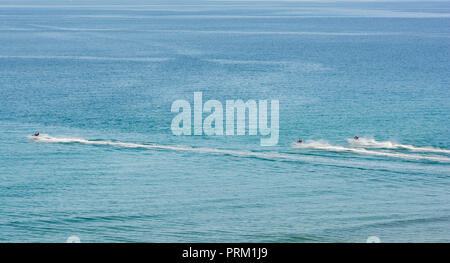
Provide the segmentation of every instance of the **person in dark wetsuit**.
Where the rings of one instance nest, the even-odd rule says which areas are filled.
[[[304,140],[300,139],[296,142],[298,143],[302,143],[303,141]]]
[[[37,131],[36,134],[35,132],[33,136],[37,136],[36,137],[40,135],[39,131],[38,133]]]
[[[360,138],[357,136],[355,136],[354,139],[357,140]]]

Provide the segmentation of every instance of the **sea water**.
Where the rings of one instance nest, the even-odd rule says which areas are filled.
[[[69,236],[76,236],[83,242],[365,242],[369,236],[376,236],[383,242],[450,242],[450,93],[450,4],[446,2],[379,3],[244,1],[97,1],[1,1],[0,10],[0,242],[65,242]],[[193,101],[194,92],[202,92],[204,100],[279,100],[279,143],[274,147],[261,147],[259,136],[174,136],[170,127],[175,114],[170,109],[175,100]],[[38,137],[29,137],[36,131],[42,134]],[[295,143],[300,137],[305,141],[301,144]]]

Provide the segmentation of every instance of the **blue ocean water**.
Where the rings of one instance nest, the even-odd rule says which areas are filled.
[[[368,236],[377,236],[384,242],[450,242],[450,236],[450,93],[450,4],[446,2],[327,3],[311,2],[181,1],[168,3],[161,1],[1,1],[0,6],[0,228],[0,242],[64,242],[69,236],[76,235],[84,242],[365,242]],[[170,129],[172,119],[171,104],[178,99],[193,101],[193,92],[202,92],[204,99],[280,100],[280,140],[275,147],[260,147],[258,136],[174,136]],[[29,137],[35,130],[42,133],[39,139]],[[301,145],[293,144],[299,137],[306,141]],[[360,135],[360,141],[348,139]]]

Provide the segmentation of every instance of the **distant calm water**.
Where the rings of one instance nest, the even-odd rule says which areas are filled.
[[[77,235],[84,242],[365,242],[368,236],[378,236],[382,242],[450,242],[450,6],[449,2],[401,3],[332,3],[187,1],[175,3],[137,1],[125,3],[97,1],[1,1],[0,13],[0,242],[64,242],[70,235]],[[203,92],[204,100],[251,99],[278,99],[280,103],[280,140],[276,147],[260,147],[258,136],[174,136],[169,127],[175,114],[170,112],[171,103],[178,99],[192,100],[195,91]],[[36,141],[27,137],[37,130],[45,135]],[[292,145],[299,137],[306,141],[301,145]],[[360,141],[346,140],[356,135],[361,137]]]

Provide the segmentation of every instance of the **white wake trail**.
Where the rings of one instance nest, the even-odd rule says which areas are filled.
[[[338,152],[350,152],[360,154],[378,156],[383,156],[387,157],[414,160],[424,160],[440,162],[450,163],[450,158],[441,156],[433,156],[414,154],[396,153],[392,152],[388,152],[369,150],[363,148],[359,148],[339,146],[331,145],[325,141],[308,141],[303,143],[293,143],[293,148],[304,149],[308,149],[325,151]]]
[[[156,149],[179,151],[187,151],[200,153],[230,155],[240,157],[251,157],[263,159],[274,160],[284,159],[285,160],[308,161],[307,157],[303,158],[295,155],[284,154],[273,152],[257,152],[237,150],[229,150],[210,148],[195,148],[187,146],[176,146],[153,144],[142,144],[125,142],[121,142],[105,140],[89,140],[80,138],[54,137],[46,134],[42,134],[38,136],[29,136],[30,139],[37,142],[46,143],[76,143],[90,145],[101,145],[124,148]]]
[[[415,152],[420,152],[441,153],[450,154],[450,150],[432,147],[431,146],[427,147],[418,147],[411,145],[409,145],[401,144],[389,141],[378,141],[372,138],[359,138],[358,140],[352,139],[354,138],[350,138],[346,140],[348,141],[350,145],[357,147],[375,148],[388,149],[403,149]]]
[[[125,142],[102,140],[89,140],[81,138],[59,137],[54,137],[46,134],[42,134],[38,136],[29,136],[30,139],[37,142],[46,143],[76,143],[90,145],[100,145],[124,148],[129,148],[157,150],[159,149],[177,151],[186,151],[207,154],[215,154],[228,155],[238,157],[256,158],[268,160],[282,160],[308,162],[318,162],[316,158],[308,156],[299,156],[295,154],[287,154],[276,152],[259,152],[240,150],[230,150],[211,148],[195,148],[187,146],[182,146],[178,145],[174,146],[155,144],[144,144]],[[327,151],[342,152],[352,152],[362,154],[384,156],[397,158],[434,161],[439,162],[450,162],[450,158],[438,156],[429,156],[406,154],[371,151],[359,148],[350,148],[346,147],[329,145],[328,143],[320,141],[312,141],[300,144],[296,143],[292,144],[294,148],[301,148]]]

